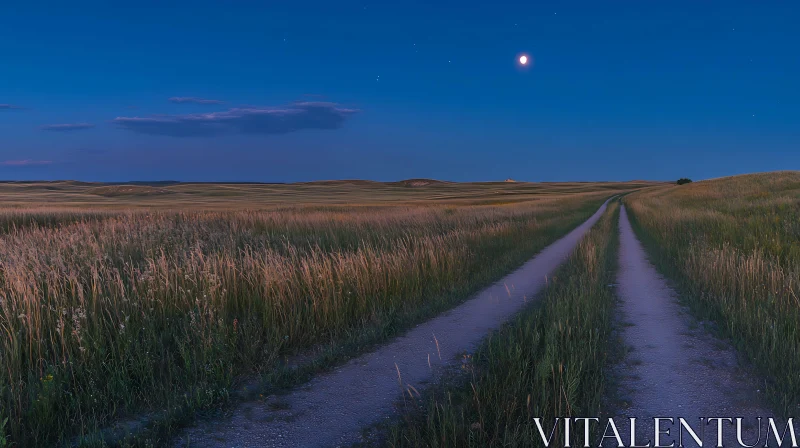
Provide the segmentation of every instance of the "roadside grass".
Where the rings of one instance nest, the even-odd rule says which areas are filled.
[[[347,357],[465,299],[469,294],[502,276],[591,215],[611,191],[581,186],[583,193],[554,195],[503,206],[451,205],[447,206],[349,207],[334,206],[290,207],[259,211],[138,211],[90,217],[59,215],[57,220],[10,226],[0,240],[0,361],[5,370],[0,375],[0,439],[13,446],[36,446],[72,442],[83,435],[82,445],[103,445],[105,441],[92,435],[116,422],[139,421],[145,412],[167,423],[156,430],[155,437],[167,437],[172,425],[184,421],[198,410],[212,408],[227,400],[231,389],[242,376],[258,374],[275,377],[281,359],[321,346],[332,347],[318,363],[285,380],[295,382],[334,361]]]
[[[587,235],[565,265],[558,270],[536,304],[523,311],[510,323],[491,335],[472,355],[465,354],[461,372],[447,378],[417,403],[411,403],[401,422],[388,430],[388,445],[395,447],[519,447],[542,446],[542,440],[534,421],[537,417],[542,419],[542,427],[548,437],[557,417],[582,417],[599,415],[606,386],[605,366],[609,357],[613,309],[616,300],[611,289],[616,266],[618,203],[613,201],[599,222]],[[556,431],[553,436],[553,447],[563,443],[563,435]]]
[[[730,339],[734,344],[766,378],[765,388],[777,411],[787,417],[793,416],[800,408],[800,174],[795,171],[736,176],[635,193],[626,198],[633,226],[658,268],[674,281],[683,299],[698,317],[713,321],[721,334]]]

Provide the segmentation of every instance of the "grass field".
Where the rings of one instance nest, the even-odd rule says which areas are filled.
[[[489,337],[474,354],[466,354],[462,370],[419,403],[413,403],[403,422],[392,428],[388,445],[396,447],[518,447],[541,446],[542,442],[533,417],[542,418],[542,426],[548,435],[556,417],[600,415],[600,404],[606,388],[605,370],[608,356],[614,303],[613,291],[609,286],[614,280],[616,260],[618,206],[613,202],[600,221],[581,243],[575,253],[551,280],[550,286],[543,292],[539,303],[522,312],[510,323]],[[559,444],[563,434],[554,433],[554,447]]]
[[[69,441],[120,420],[147,414],[158,415],[169,425],[226,400],[232,387],[244,378],[257,374],[268,377],[281,370],[281,360],[292,355],[313,353],[310,371],[327,367],[461,301],[478,288],[500,277],[588,217],[611,194],[651,185],[646,183],[504,184],[400,183],[386,184],[355,181],[286,185],[219,185],[189,184],[125,187],[75,183],[0,183],[0,221],[4,233],[0,239],[0,366],[0,445],[30,446]],[[85,444],[102,444],[100,440],[84,439]]]
[[[778,412],[790,417],[800,409],[800,315],[800,171],[756,174],[711,180],[680,186],[658,188],[633,194],[626,198],[637,231],[659,268],[676,282],[686,301],[697,315],[715,322],[722,333],[732,339],[736,345],[766,377],[766,389]]]
[[[123,186],[66,181],[33,183],[17,182],[0,182],[0,206],[4,212],[35,207],[62,209],[76,208],[83,212],[92,209],[126,211],[134,209],[173,209],[177,206],[182,209],[209,210],[273,209],[277,207],[320,206],[455,205],[499,205],[526,201],[543,197],[597,191],[627,191],[657,184],[647,181],[615,182],[572,182],[550,183],[500,182],[454,183],[423,179],[385,183],[360,180],[344,181],[326,181],[292,184],[204,184],[200,183],[162,184]]]

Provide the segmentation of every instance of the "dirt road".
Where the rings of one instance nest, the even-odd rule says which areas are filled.
[[[758,384],[739,364],[735,351],[726,343],[712,336],[702,324],[691,318],[678,302],[675,294],[649,261],[629,222],[626,210],[622,206],[620,220],[620,243],[618,289],[624,321],[622,335],[626,344],[631,350],[624,365],[618,367],[621,398],[630,403],[630,407],[620,412],[620,417],[637,417],[642,424],[637,424],[637,439],[641,445],[654,438],[652,417],[683,417],[697,430],[700,426],[698,417],[744,417],[751,427],[744,434],[743,441],[751,445],[758,437],[755,417],[769,417],[773,414],[764,407]],[[716,446],[717,428],[715,421],[705,426],[704,446]],[[725,422],[725,446],[740,446],[736,440],[735,427]],[[684,446],[695,446],[688,433],[684,432]],[[666,437],[661,444],[669,445],[673,438]],[[673,437],[678,427],[677,423],[671,426]],[[627,445],[630,436],[626,434],[622,437]],[[765,446],[764,439],[757,446]]]
[[[373,425],[393,415],[394,405],[403,392],[414,393],[433,380],[445,364],[458,362],[458,354],[473,350],[488,332],[497,328],[525,305],[546,283],[546,279],[571,253],[581,238],[598,219],[606,208],[605,203],[591,218],[564,237],[549,246],[517,270],[461,305],[416,327],[378,350],[355,359],[330,373],[319,376],[304,386],[285,396],[244,404],[238,407],[229,419],[192,428],[176,442],[180,446],[203,447],[326,447],[347,445],[361,440],[363,428]]]

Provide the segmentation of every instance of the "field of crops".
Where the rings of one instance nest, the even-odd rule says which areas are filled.
[[[57,443],[101,446],[118,436],[107,428],[123,421],[136,435],[135,443],[167,445],[177,430],[200,414],[212,415],[224,405],[233,405],[247,385],[250,396],[285,391],[355,356],[374,349],[415,325],[454,307],[509,272],[589,217],[605,199],[620,192],[633,226],[653,263],[670,281],[691,313],[748,358],[777,415],[792,416],[800,399],[800,172],[781,172],[731,177],[679,185],[633,183],[487,184],[345,182],[292,185],[216,185],[104,186],[68,183],[0,185],[0,303],[0,446],[35,446]],[[541,440],[533,416],[549,428],[556,417],[616,413],[609,360],[625,345],[613,339],[621,319],[614,288],[618,269],[619,202],[614,202],[534,303],[461,360],[459,369],[428,390],[405,401],[404,416],[384,429],[389,446],[528,446]]]
[[[225,187],[232,200],[217,203],[215,186],[203,186],[202,195],[209,202],[191,201],[184,185],[177,192],[154,195],[99,197],[91,186],[59,185],[31,186],[12,184],[2,187],[38,200],[23,204],[25,196],[7,195],[0,217],[4,232],[0,239],[0,366],[0,439],[22,447],[83,438],[85,444],[102,443],[96,431],[116,421],[151,415],[168,427],[202,409],[218,406],[242,379],[252,375],[277,381],[285,357],[304,354],[306,376],[382,341],[413,324],[444,310],[506,273],[588,217],[613,192],[640,186],[624,184],[504,185],[444,185],[427,188],[381,187],[383,194],[355,186],[313,188],[341,188],[334,204],[290,204],[273,198],[302,194],[285,187],[264,187],[249,204],[241,186]]]

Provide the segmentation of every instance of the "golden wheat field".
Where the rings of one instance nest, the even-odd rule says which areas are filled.
[[[588,217],[610,195],[652,185],[644,182],[535,184],[519,183],[460,184],[418,180],[388,184],[356,181],[284,185],[236,184],[198,184],[110,186],[69,182],[0,184],[2,235],[0,245],[0,328],[2,332],[0,390],[0,438],[20,446],[81,440],[87,445],[104,443],[98,432],[114,422],[146,415],[166,427],[226,401],[233,386],[253,375],[277,379],[285,357],[312,353],[306,374],[360,351],[462,300],[472,291],[498,278]]]

